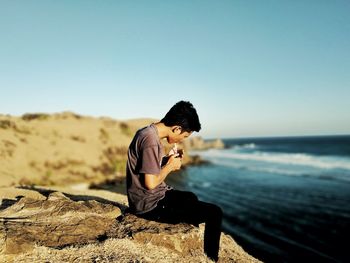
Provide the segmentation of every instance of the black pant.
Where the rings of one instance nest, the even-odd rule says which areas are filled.
[[[149,212],[137,216],[150,220],[166,223],[176,224],[179,223],[189,223],[197,226],[201,223],[205,223],[204,244],[204,251],[207,255],[207,256],[216,261],[218,260],[219,242],[220,241],[222,217],[223,214],[221,208],[213,204],[200,201],[194,193],[190,192],[175,190],[168,190],[164,198],[158,202],[157,207]]]

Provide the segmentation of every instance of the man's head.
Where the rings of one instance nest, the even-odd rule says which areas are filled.
[[[193,131],[198,132],[201,128],[201,126],[196,110],[190,102],[183,101],[179,101],[172,107],[161,121],[163,124],[171,129],[171,131],[168,137],[168,143],[174,143],[179,142],[191,135]]]

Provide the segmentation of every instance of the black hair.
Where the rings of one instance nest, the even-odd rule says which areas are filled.
[[[182,131],[191,132],[195,131],[197,132],[201,129],[201,125],[196,110],[190,102],[186,101],[179,101],[169,110],[165,116],[161,121],[163,123],[167,126],[173,126],[177,125],[182,127]]]

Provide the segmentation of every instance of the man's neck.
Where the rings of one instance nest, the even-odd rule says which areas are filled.
[[[164,139],[164,138],[168,137],[169,129],[169,127],[168,127],[161,122],[158,122],[154,124],[158,131],[158,134],[160,139]]]

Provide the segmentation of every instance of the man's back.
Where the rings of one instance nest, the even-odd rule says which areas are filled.
[[[156,127],[152,124],[139,130],[138,130],[129,147],[128,153],[127,170],[126,172],[127,176],[127,193],[129,202],[129,206],[132,212],[139,214],[147,212],[154,208],[159,200],[163,198],[167,190],[172,189],[163,182],[153,189],[146,189],[144,182],[144,174],[160,174],[162,158],[164,154],[162,145],[161,144]]]

